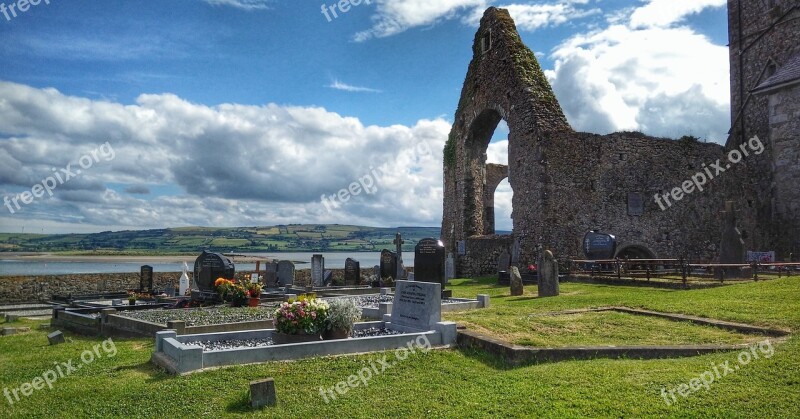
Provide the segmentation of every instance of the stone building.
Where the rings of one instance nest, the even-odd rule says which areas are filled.
[[[761,180],[754,178],[754,171],[762,170],[748,164],[756,156],[758,162],[775,160],[775,148],[767,152],[770,135],[765,116],[759,140],[747,135],[737,140],[730,139],[726,147],[685,137],[679,140],[650,137],[640,133],[626,132],[604,135],[576,132],[569,125],[552,90],[532,52],[522,42],[511,17],[505,9],[488,8],[473,41],[473,58],[469,65],[452,128],[444,150],[444,194],[442,239],[455,255],[458,275],[495,273],[499,254],[510,251],[513,263],[521,267],[536,260],[543,249],[552,249],[557,257],[582,257],[581,242],[586,231],[598,230],[616,235],[619,242],[617,257],[650,258],[688,257],[694,260],[718,260],[725,201],[734,201],[736,225],[747,250],[775,250],[785,258],[788,247],[773,248],[779,242],[788,242],[789,232],[774,228],[772,213],[763,213],[763,203],[778,195],[781,211],[797,212],[797,134],[784,135],[786,124],[797,128],[797,97],[795,85],[780,84],[782,96],[774,103],[793,123],[776,118],[772,133],[780,137],[780,153],[775,163],[784,173],[773,177],[771,165],[764,176],[770,182],[784,182],[777,195],[765,190]],[[506,176],[513,191],[512,235],[495,235],[493,197],[498,185]],[[509,127],[508,166],[486,163],[486,151],[496,126],[503,119]],[[746,128],[760,119],[745,112]],[[769,95],[776,86],[765,85],[763,93]]]
[[[796,257],[800,251],[800,34],[800,0],[776,0],[754,1],[728,0],[731,86],[731,130],[726,147],[731,149],[757,135],[767,145],[765,153],[748,160],[749,173],[741,181],[753,183],[757,193],[748,200],[755,210],[758,229],[766,233],[762,248],[785,254],[792,252]]]

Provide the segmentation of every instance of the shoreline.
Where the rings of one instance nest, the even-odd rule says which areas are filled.
[[[99,255],[95,256],[89,255],[62,255],[51,253],[7,252],[9,253],[0,253],[0,259],[5,260],[17,260],[27,262],[41,262],[45,263],[54,262],[95,262],[102,263],[125,262],[180,263],[186,262],[191,267],[194,263],[197,257],[193,255],[155,255],[151,256]],[[228,257],[235,263],[254,263],[257,261],[265,262],[270,260],[265,257],[261,257],[245,255],[233,255]]]

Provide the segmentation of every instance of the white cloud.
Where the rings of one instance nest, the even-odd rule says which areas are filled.
[[[212,5],[217,6],[229,6],[237,8],[244,10],[258,10],[269,9],[268,5],[273,0],[202,0],[205,2]]]
[[[442,184],[442,149],[451,125],[443,119],[421,120],[411,126],[364,126],[357,118],[347,117],[317,107],[255,106],[224,104],[213,107],[191,103],[172,94],[141,95],[133,106],[64,95],[54,89],[42,89],[0,81],[0,169],[0,195],[13,196],[31,188],[53,172],[51,168],[62,168],[107,141],[114,147],[115,159],[92,167],[55,189],[53,198],[38,199],[12,215],[4,206],[0,222],[35,227],[71,223],[134,229],[189,225],[227,226],[309,222],[373,225],[439,225],[441,216]],[[369,183],[365,176],[371,176],[377,190],[358,194],[329,212],[320,200],[321,195],[330,196],[358,181]]]
[[[379,38],[394,35],[413,27],[432,25],[440,20],[455,18],[458,12],[465,10],[479,9],[483,10],[488,6],[489,0],[439,0],[435,1],[425,0],[375,0],[377,12],[371,17],[374,22],[373,28],[357,33],[353,38],[359,42],[375,37]]]
[[[326,87],[328,87],[337,90],[352,92],[361,92],[376,93],[380,93],[383,91],[375,89],[364,87],[350,85],[339,81],[340,80],[334,80],[331,84]]]
[[[573,20],[596,14],[600,14],[601,10],[597,8],[589,9],[580,8],[575,6],[577,4],[586,4],[589,0],[578,0],[576,1],[565,1],[552,3],[536,4],[512,4],[496,6],[508,10],[516,25],[519,30],[534,31],[542,28],[558,26]],[[479,24],[484,12],[483,8],[475,8],[469,16],[463,20],[475,27]]]
[[[690,134],[718,142],[724,142],[729,122],[729,79],[728,50],[726,46],[714,44],[706,37],[685,26],[663,27],[657,25],[640,28],[623,21],[590,33],[574,35],[553,50],[551,56],[555,61],[555,70],[545,71],[570,122],[577,130],[601,133],[623,130],[640,130],[652,135],[675,137]],[[633,12],[633,16],[660,1],[656,0]],[[683,8],[680,15],[685,16],[687,8]]]
[[[645,6],[637,8],[630,17],[630,27],[635,28],[660,27],[668,27],[683,20],[687,16],[698,13],[709,7],[722,7],[727,4],[727,0],[651,0]]]

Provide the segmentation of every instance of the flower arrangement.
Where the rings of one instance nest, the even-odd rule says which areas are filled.
[[[261,294],[262,288],[261,284],[256,282],[257,283],[249,283],[247,286],[247,293],[250,298],[260,298]]]
[[[214,283],[215,289],[222,299],[224,301],[231,302],[235,304],[242,304],[246,300],[248,292],[246,288],[242,284],[238,283],[234,280],[230,280],[225,278],[218,278]]]
[[[329,311],[329,304],[322,300],[301,298],[293,303],[284,302],[274,313],[273,323],[277,331],[286,334],[318,334],[324,330]]]
[[[326,330],[339,330],[349,335],[353,328],[353,324],[361,318],[361,311],[351,299],[335,299],[330,302],[329,307],[330,307],[329,314],[326,321]]]

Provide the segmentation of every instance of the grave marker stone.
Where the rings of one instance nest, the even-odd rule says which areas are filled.
[[[344,281],[344,285],[359,285],[361,281],[360,262],[355,260],[351,258],[347,258],[345,262]]]
[[[616,250],[617,244],[615,236],[610,234],[601,233],[597,231],[591,231],[586,233],[583,240],[583,250],[585,255],[588,260],[599,260],[610,259],[614,257]]]
[[[325,286],[329,286],[333,285],[333,280],[332,276],[333,272],[330,270],[325,270],[323,276],[323,285]]]
[[[446,284],[445,275],[445,248],[441,241],[433,238],[426,238],[419,240],[415,248],[414,271],[416,281],[433,282],[441,284],[443,290]]]
[[[397,261],[396,254],[387,249],[383,249],[381,252],[380,263],[380,279],[389,277],[395,279],[396,279],[397,267]]]
[[[538,289],[538,293],[539,297],[559,296],[558,267],[558,263],[554,256],[550,250],[545,250],[542,257],[539,262],[538,267],[539,272]]]
[[[436,283],[397,280],[396,289],[393,301],[391,319],[393,324],[420,330],[432,330],[435,324],[441,321],[441,285]]]
[[[277,271],[277,281],[279,287],[293,285],[295,277],[295,266],[293,262],[288,260],[282,260],[278,262]]]
[[[195,260],[194,271],[195,284],[201,292],[211,292],[215,291],[213,285],[217,278],[234,279],[235,271],[235,267],[232,261],[228,258],[218,253],[204,252]]]
[[[455,261],[453,253],[449,253],[445,262],[445,279],[447,283],[449,280],[455,278]]]
[[[143,265],[140,269],[140,279],[139,292],[150,293],[153,289],[153,267],[149,265]]]
[[[324,280],[325,269],[324,266],[324,259],[323,255],[319,254],[315,254],[312,256],[311,267],[311,274],[312,286],[317,287],[321,287],[325,285]]]
[[[519,271],[516,266],[511,266],[510,279],[510,288],[512,296],[518,296],[523,295],[524,290],[521,276]]]
[[[264,283],[267,288],[278,288],[278,262],[271,261],[264,264]]]
[[[402,238],[400,233],[398,232],[393,243],[396,245],[396,274],[394,277],[396,280],[403,279],[405,274],[404,269],[402,254],[402,244],[404,244],[404,240]]]
[[[499,255],[498,259],[497,272],[505,271],[509,271],[510,266],[511,262],[511,256],[507,249],[505,250]]]

